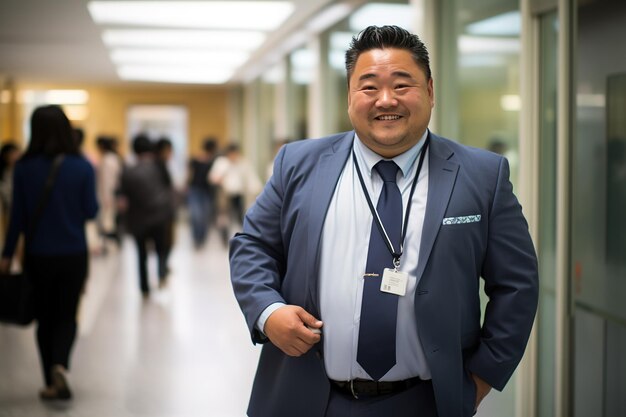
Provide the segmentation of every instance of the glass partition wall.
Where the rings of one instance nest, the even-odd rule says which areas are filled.
[[[573,416],[578,417],[593,415],[605,417],[626,416],[626,304],[624,300],[626,293],[626,159],[626,57],[621,40],[626,39],[626,3],[621,0],[579,0],[577,13],[575,103],[574,137],[572,163],[572,225],[571,258],[573,310]]]
[[[512,179],[515,185],[517,176],[520,97],[519,93],[520,16],[518,2],[507,0],[493,1],[446,0],[441,3],[438,37],[440,41],[437,50],[440,54],[438,65],[439,73],[434,76],[439,121],[438,132],[462,143],[491,150],[505,155],[509,159]]]
[[[518,145],[520,101],[519,92],[519,67],[521,18],[518,1],[504,0],[446,0],[438,2],[437,47],[436,52],[438,73],[433,74],[438,126],[432,127],[435,132],[468,145],[487,149],[507,156],[511,167],[511,180],[516,186],[518,171]],[[477,416],[515,416],[515,376],[502,393],[492,392],[479,409]],[[488,300],[481,290],[483,310]]]

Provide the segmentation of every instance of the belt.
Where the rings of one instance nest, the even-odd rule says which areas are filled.
[[[430,380],[423,380],[418,377],[408,379],[399,381],[376,381],[357,379],[349,381],[339,381],[331,380],[332,385],[339,391],[352,396],[357,399],[362,396],[365,397],[371,397],[398,393],[415,386],[424,383],[430,383]]]

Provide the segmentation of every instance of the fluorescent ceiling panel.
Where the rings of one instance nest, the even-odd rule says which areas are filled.
[[[227,82],[232,77],[233,71],[222,67],[216,68],[215,66],[190,68],[186,66],[167,66],[156,67],[153,65],[122,65],[117,68],[118,75],[124,80],[163,82],[203,84],[219,84]]]
[[[307,85],[313,82],[314,75],[312,71],[307,69],[292,69],[291,76],[292,80],[295,84],[302,85]]]
[[[272,30],[277,28],[290,16],[294,9],[293,3],[281,1],[93,1],[88,4],[88,8],[93,20],[98,24],[167,27],[188,28],[237,29],[250,30]]]
[[[601,94],[587,94],[581,93],[576,96],[577,105],[580,107],[584,107],[603,108],[606,106],[606,99],[605,95]]]
[[[330,36],[330,43],[329,62],[332,67],[338,70],[345,72],[345,54],[350,45],[352,38],[354,34],[350,32],[333,32]]]
[[[331,67],[339,71],[341,71],[345,73],[345,54],[342,52],[335,50],[331,50],[329,54],[329,63]]]
[[[492,53],[515,54],[520,53],[520,40],[516,38],[502,38],[461,35],[458,40],[458,47],[460,52],[465,54],[480,53]]]
[[[285,69],[284,65],[276,64],[262,74],[262,79],[265,83],[272,84],[277,84],[282,82],[286,79]]]
[[[21,93],[21,102],[28,103],[42,103],[64,105],[70,105],[68,104],[79,105],[86,104],[89,100],[89,93],[85,90],[23,90]]]
[[[503,67],[507,65],[507,61],[504,55],[498,54],[464,54],[459,57],[459,64],[461,67],[468,68],[493,67]]]
[[[467,33],[474,35],[493,36],[516,36],[520,34],[521,28],[521,16],[519,11],[513,11],[495,16],[467,25],[466,29]]]
[[[356,34],[349,32],[332,32],[330,36],[330,48],[345,53],[349,47],[352,40],[352,37]]]
[[[520,111],[521,107],[521,99],[519,95],[503,95],[500,100],[501,108],[506,111]]]
[[[386,25],[396,25],[404,28],[410,30],[414,23],[414,6],[406,4],[396,4],[372,3],[364,6],[352,14],[349,20],[350,29],[356,32],[360,31],[371,25],[381,26]]]
[[[347,16],[352,11],[352,6],[340,3],[338,4],[332,5],[324,9],[307,23],[307,28],[311,31],[319,33],[325,30]]]
[[[303,48],[295,51],[291,55],[291,61],[292,67],[301,70],[309,70],[314,68],[317,63],[317,59],[313,51],[307,48]]]
[[[292,67],[291,70],[291,78],[294,83],[302,85],[310,84],[313,80],[314,76],[314,69],[317,62],[316,56],[311,49],[303,48],[295,51],[291,54],[290,59]]]
[[[89,93],[85,90],[49,90],[45,92],[45,98],[46,102],[50,103],[63,104],[72,104],[76,105],[85,104],[89,101]]]
[[[111,60],[117,64],[133,64],[131,63],[146,64],[181,65],[213,65],[217,67],[222,67],[233,68],[241,65],[249,58],[249,53],[242,51],[218,51],[196,50],[179,50],[157,49],[116,49],[111,52]]]
[[[228,31],[157,29],[112,29],[103,31],[102,37],[105,44],[109,47],[147,47],[170,48],[203,48],[226,49],[253,50],[259,47],[265,40],[265,33],[258,31]]]

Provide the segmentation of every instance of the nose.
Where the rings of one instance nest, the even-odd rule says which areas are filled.
[[[386,108],[393,107],[397,105],[397,99],[396,101],[395,91],[391,88],[384,88],[379,90],[379,94],[376,103],[377,107]]]

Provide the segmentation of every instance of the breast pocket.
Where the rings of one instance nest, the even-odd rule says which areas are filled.
[[[449,256],[453,257],[457,256],[464,257],[469,255],[474,256],[484,252],[487,239],[488,230],[486,221],[486,217],[481,214],[465,214],[458,216],[445,216],[439,230],[438,242],[441,246],[440,249],[445,251]]]

